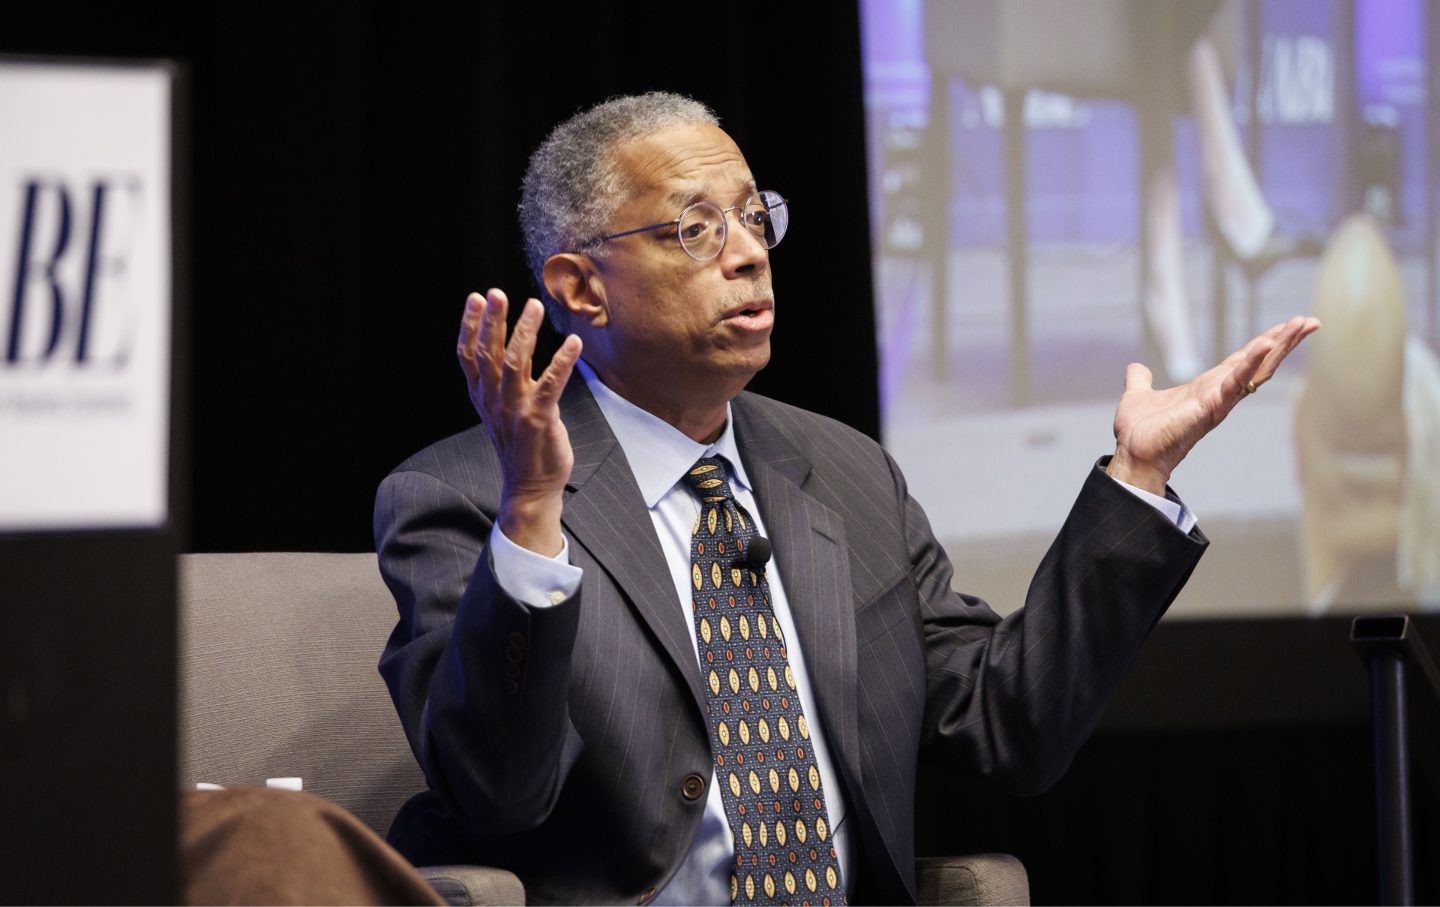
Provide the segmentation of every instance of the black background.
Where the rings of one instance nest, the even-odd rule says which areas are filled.
[[[752,387],[878,433],[857,14],[848,4],[814,16],[755,5],[665,5],[663,13],[630,4],[480,3],[427,6],[327,3],[260,5],[227,1],[139,14],[133,4],[66,15],[64,2],[27,10],[0,34],[5,51],[177,57],[192,71],[193,307],[191,550],[370,550],[373,489],[392,467],[423,446],[476,422],[453,353],[465,294],[499,285],[515,300],[532,293],[515,219],[519,183],[528,154],[558,120],[609,95],[661,88],[689,93],[711,105],[745,152],[758,179],[791,197],[796,227],[773,258],[779,308],[772,363]]]
[[[440,5],[220,2],[197,4],[11,4],[0,16],[0,52],[167,58],[186,64],[192,88],[180,114],[190,125],[188,210],[190,362],[177,379],[190,444],[178,457],[189,514],[182,550],[370,550],[373,488],[404,456],[475,421],[452,352],[464,294],[495,284],[518,298],[531,292],[513,214],[525,158],[551,125],[608,95],[660,88],[691,93],[712,106],[745,152],[758,179],[792,199],[795,229],[772,258],[779,306],[772,364],[752,387],[878,434],[857,8],[852,4],[547,2]],[[925,774],[918,816],[921,851],[1008,850],[1027,862],[1036,903],[1349,903],[1373,900],[1375,871],[1363,668],[1346,647],[1343,621],[1280,621],[1251,625],[1162,625],[1100,733],[1053,792],[1027,801],[971,789],[940,773]],[[1416,775],[1420,901],[1440,899],[1436,876],[1438,773]]]

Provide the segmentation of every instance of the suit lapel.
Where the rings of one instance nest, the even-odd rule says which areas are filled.
[[[793,446],[780,430],[742,396],[732,403],[738,443],[764,521],[774,543],[774,555],[782,575],[786,595],[806,657],[806,663],[831,747],[839,756],[852,790],[860,790],[859,757],[856,628],[844,523],[836,513],[804,491],[811,474],[811,462]]]
[[[738,445],[775,547],[775,554],[832,750],[837,752],[848,782],[858,790],[860,784],[855,616],[845,532],[840,516],[806,492],[812,464],[744,395],[732,403]],[[561,408],[575,455],[562,521],[570,535],[605,570],[653,632],[691,690],[698,709],[705,703],[695,652],[652,521],[628,461],[583,380],[574,377],[562,395]]]
[[[608,574],[649,627],[687,683],[699,708],[704,703],[696,655],[651,518],[624,453],[582,378],[576,374],[567,385],[560,406],[576,459],[567,488],[562,522],[574,540],[585,549]]]

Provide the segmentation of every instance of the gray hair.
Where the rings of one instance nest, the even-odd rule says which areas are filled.
[[[544,261],[559,252],[584,252],[598,257],[604,254],[604,245],[596,241],[608,231],[607,217],[616,207],[626,186],[613,151],[621,144],[673,126],[696,124],[718,125],[718,119],[706,105],[682,95],[656,91],[639,95],[615,97],[577,114],[558,125],[532,154],[523,180],[519,214],[527,261],[553,324],[563,332],[567,327],[569,313],[546,290],[543,277]]]

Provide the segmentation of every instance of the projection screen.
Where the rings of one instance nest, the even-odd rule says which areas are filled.
[[[1146,362],[1159,385],[1180,383],[1219,360],[1258,331],[1295,314],[1317,314],[1326,324],[1262,391],[1249,399],[1175,471],[1172,482],[1214,544],[1171,613],[1172,617],[1333,615],[1382,608],[1440,609],[1440,370],[1437,365],[1436,195],[1440,173],[1435,36],[1425,0],[1169,0],[861,0],[883,434],[956,565],[957,584],[1006,612],[1022,604],[1028,580],[1095,459],[1113,449],[1111,422],[1128,361]]]

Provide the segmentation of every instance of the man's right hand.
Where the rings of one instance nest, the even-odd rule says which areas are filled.
[[[575,458],[557,404],[581,352],[581,339],[570,334],[537,380],[532,377],[532,357],[544,310],[538,299],[528,299],[507,344],[506,340],[507,296],[499,289],[490,289],[484,297],[474,292],[467,298],[456,351],[467,381],[470,397],[500,458],[505,479],[498,522],[505,536],[516,544],[551,558],[563,549],[560,521],[564,489]]]

